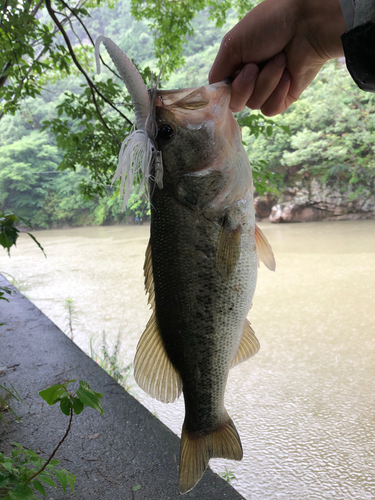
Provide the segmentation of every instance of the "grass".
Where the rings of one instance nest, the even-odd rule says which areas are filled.
[[[71,298],[67,298],[66,297],[64,306],[66,311],[67,311],[66,324],[66,328],[70,337],[70,338],[73,342],[74,339],[74,324],[76,320],[76,314],[74,300]]]
[[[1,271],[2,274],[7,276],[10,278],[9,281],[17,290],[25,295],[29,287],[29,285],[26,281],[22,280],[23,279],[18,280],[13,276],[8,273]]]
[[[124,387],[126,391],[130,391],[131,387],[129,380],[133,367],[132,363],[125,365],[119,359],[119,353],[121,345],[121,330],[119,332],[113,349],[111,353],[108,345],[105,330],[102,333],[102,340],[99,353],[95,347],[93,337],[90,337],[90,357],[96,362],[117,382]]]
[[[229,483],[233,482],[231,481],[236,481],[237,479],[233,472],[233,471],[227,469],[227,467],[225,467],[225,471],[224,472],[220,472],[219,475]]]

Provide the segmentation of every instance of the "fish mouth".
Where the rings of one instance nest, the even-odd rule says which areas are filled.
[[[156,96],[156,115],[160,121],[167,121],[174,124],[178,127],[199,127],[210,122],[215,130],[215,133],[225,137],[231,144],[234,131],[233,124],[234,118],[229,106],[231,94],[231,83],[226,81],[196,88],[192,88],[165,90],[158,90]]]
[[[214,107],[214,111],[219,106],[223,111],[229,107],[231,88],[231,83],[226,80],[221,82],[196,88],[190,88],[166,90],[158,90],[156,96],[156,106],[159,107],[168,109],[172,111],[177,110],[187,110],[191,111],[203,109],[209,107]]]

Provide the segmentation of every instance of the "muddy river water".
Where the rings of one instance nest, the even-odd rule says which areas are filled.
[[[375,500],[375,221],[283,225],[259,224],[273,247],[277,264],[276,274],[261,266],[253,306],[249,317],[261,344],[261,351],[252,359],[231,370],[226,393],[226,406],[238,429],[245,449],[242,463],[216,459],[210,462],[214,471],[223,472],[226,466],[237,478],[231,483],[248,500],[339,500],[344,499]],[[65,298],[73,299],[76,312],[74,340],[87,353],[91,336],[99,347],[102,330],[113,343],[120,330],[122,339],[121,356],[125,363],[132,361],[138,340],[150,315],[143,287],[143,261],[149,233],[148,226],[118,226],[40,231],[34,233],[46,251],[47,260],[29,237],[23,234],[10,259],[3,254],[0,258],[0,269],[16,278],[29,298],[62,329],[66,330]],[[134,395],[176,433],[180,434],[184,414],[183,400],[169,406],[154,401],[139,389],[133,388]]]

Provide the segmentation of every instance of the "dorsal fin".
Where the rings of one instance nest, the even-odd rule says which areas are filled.
[[[152,266],[151,245],[150,239],[146,251],[145,257],[144,268],[145,288],[148,295],[148,303],[154,311],[155,309],[155,296],[154,283]]]
[[[255,237],[256,247],[258,259],[258,266],[260,265],[260,261],[264,263],[267,268],[272,271],[275,271],[276,267],[276,263],[272,249],[267,239],[263,233],[257,225],[255,227]]]
[[[253,356],[259,351],[260,347],[259,341],[258,341],[252,328],[251,327],[250,322],[246,319],[244,328],[241,340],[237,353],[230,366],[232,368],[237,365],[249,359]]]
[[[134,361],[134,377],[137,383],[146,393],[160,401],[168,403],[174,401],[180,396],[182,389],[182,383],[181,378],[169,359],[164,347],[164,345],[158,327],[155,313],[154,311],[139,341]]]

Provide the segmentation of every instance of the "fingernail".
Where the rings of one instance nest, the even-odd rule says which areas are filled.
[[[281,67],[285,65],[286,61],[286,55],[282,52],[278,54],[273,58],[273,60],[274,64],[279,67]]]

